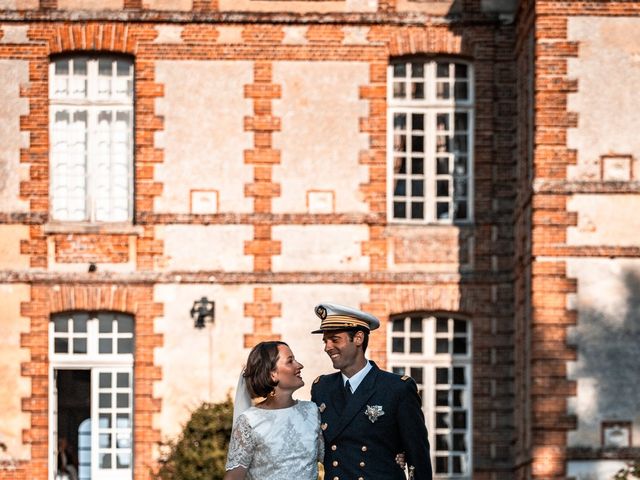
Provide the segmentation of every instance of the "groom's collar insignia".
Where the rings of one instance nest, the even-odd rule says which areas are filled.
[[[317,384],[322,376],[321,374],[320,376],[316,377],[316,378],[313,382],[313,384]]]

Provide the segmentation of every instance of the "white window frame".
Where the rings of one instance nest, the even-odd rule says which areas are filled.
[[[133,404],[134,386],[133,367],[134,353],[120,353],[102,354],[98,352],[100,338],[111,338],[115,346],[118,339],[133,339],[135,349],[135,333],[115,332],[111,335],[99,332],[98,314],[130,317],[135,325],[135,320],[128,314],[108,311],[90,312],[66,312],[71,327],[73,316],[80,315],[88,317],[86,333],[69,332],[65,335],[55,331],[54,318],[63,316],[63,314],[55,314],[49,324],[49,415],[49,480],[55,480],[57,444],[57,411],[56,370],[90,370],[91,381],[91,480],[133,480],[134,453],[133,438],[134,414]],[[129,412],[130,426],[130,467],[119,469],[99,469],[98,464],[100,427],[99,422],[99,374],[105,372],[114,374],[123,373],[129,374],[130,386],[125,388],[118,389],[119,393],[127,392],[129,396],[129,406],[120,410]],[[87,353],[73,353],[71,347],[69,353],[54,353],[55,338],[83,338],[87,337]]]
[[[112,55],[69,55],[52,59],[49,65],[50,139],[50,211],[52,220],[63,222],[116,223],[129,223],[133,220],[134,197],[134,94],[133,90],[134,74],[134,61],[124,56]],[[57,195],[55,171],[55,150],[58,137],[56,131],[56,115],[65,111],[72,115],[77,112],[86,112],[87,118],[84,145],[84,210],[82,218],[76,218],[67,211],[55,209]],[[98,118],[101,112],[107,112],[115,117],[120,111],[128,115],[129,123],[126,134],[126,158],[121,163],[126,164],[126,197],[127,207],[126,218],[115,218],[115,212],[123,209],[112,206],[111,202],[121,200],[124,195],[108,195],[107,218],[98,219],[97,185],[100,181],[104,182],[104,165],[100,171],[100,163],[106,163],[99,155],[101,139]],[[114,77],[98,76],[98,66],[100,60],[129,63],[129,74],[120,79],[127,83],[126,93],[117,94]],[[86,75],[71,75],[72,64],[77,61],[86,61]],[[60,60],[69,62],[69,75],[56,74],[56,63]],[[111,152],[107,168],[115,176],[110,169],[114,166],[110,158],[119,156]],[[107,183],[110,191],[114,188],[115,183],[112,177]],[[68,92],[58,88],[65,81],[68,85]],[[111,93],[100,93],[106,86]],[[112,141],[116,129],[109,131]],[[108,148],[113,148],[116,143],[108,142]],[[75,89],[73,87],[84,84],[84,88]]]
[[[389,370],[409,375],[411,368],[422,369],[422,382],[417,381],[418,388],[421,393],[425,417],[431,448],[431,456],[435,479],[469,480],[473,478],[473,400],[472,396],[473,382],[472,373],[473,369],[472,354],[472,326],[469,320],[447,314],[425,314],[418,311],[392,316],[388,324],[387,337],[387,354]],[[440,434],[451,436],[454,429],[458,435],[461,429],[447,428],[436,428],[436,413],[451,413],[456,410],[452,407],[444,407],[436,406],[436,368],[449,368],[450,375],[454,368],[464,368],[465,376],[465,386],[462,398],[462,403],[466,411],[467,421],[465,435],[466,455],[456,451],[456,455],[463,456],[468,470],[463,474],[436,474],[436,457],[439,456],[436,450],[436,436]],[[451,350],[447,353],[436,353],[436,339],[449,339],[452,346],[454,337],[460,338],[466,337],[466,355],[453,354]],[[422,353],[409,353],[409,338],[422,339]],[[404,338],[405,353],[393,353],[393,337]],[[436,323],[438,318],[447,320],[450,330],[446,333],[436,332]],[[466,334],[454,334],[453,321],[462,321],[466,323]],[[409,326],[412,319],[422,319],[421,331],[411,331]],[[392,330],[395,321],[404,321],[406,328],[401,332]],[[451,469],[451,460],[447,461]],[[450,376],[449,385],[453,384]],[[450,444],[450,451],[454,447]]]
[[[474,115],[475,110],[474,73],[472,64],[458,58],[438,57],[436,58],[401,58],[393,60],[387,69],[387,219],[391,223],[426,224],[468,224],[474,221],[474,179],[473,162],[475,122]],[[450,218],[436,218],[436,142],[437,128],[435,119],[438,113],[449,114],[452,124],[455,112],[467,114],[467,161],[466,168],[467,194],[466,199],[467,217],[463,219],[455,219],[454,206],[450,206]],[[424,209],[422,218],[411,218],[411,212],[407,211],[406,218],[395,218],[394,213],[394,197],[395,183],[394,160],[394,116],[398,113],[405,113],[409,115],[416,113],[424,114],[424,191],[423,195]],[[436,68],[438,63],[461,64],[467,67],[468,100],[455,100],[453,91],[454,83],[452,83],[451,99],[438,99],[436,95]],[[394,64],[411,64],[424,64],[424,99],[394,98]],[[450,198],[453,198],[453,174],[439,177],[442,179],[449,178],[451,182]],[[451,152],[450,155],[455,163],[455,153]],[[422,179],[416,175],[415,179]],[[454,126],[450,125],[452,132]]]

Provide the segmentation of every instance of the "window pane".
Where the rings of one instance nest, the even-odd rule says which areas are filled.
[[[467,343],[466,338],[454,338],[453,343],[453,353],[456,354],[466,354],[467,352]]]
[[[133,333],[133,318],[129,316],[122,316],[118,318],[118,331],[121,333]]]
[[[421,136],[417,136],[416,135],[412,136],[412,152],[424,152],[424,137],[420,135]]]
[[[455,77],[458,78],[467,78],[468,76],[468,68],[466,64],[462,64],[456,63],[455,66]]]
[[[414,78],[420,78],[424,77],[424,64],[422,63],[412,63],[411,66],[411,76]]]
[[[130,465],[131,459],[131,455],[128,453],[117,453],[116,457],[117,459],[117,468],[128,468],[132,465]]]
[[[87,330],[88,315],[76,315],[73,319],[73,328],[74,332],[80,333],[84,333],[88,331]]]
[[[73,353],[82,354],[86,354],[87,352],[87,339],[85,338],[75,338],[73,342]]]
[[[436,353],[439,354],[444,354],[449,353],[449,349],[448,347],[449,343],[447,339],[436,339]]]
[[[466,412],[464,411],[453,412],[453,428],[466,429],[467,425],[466,416]]]
[[[436,458],[435,467],[436,473],[448,473],[448,457],[445,457],[439,456],[437,457]]]
[[[438,157],[436,161],[437,161],[436,172],[438,175],[445,174],[449,174],[449,158],[447,157]]]
[[[415,219],[420,219],[424,217],[424,206],[423,202],[412,202],[411,206],[412,212],[412,218]]]
[[[449,420],[449,413],[440,412],[436,412],[436,428],[448,428],[450,427]]]
[[[447,180],[438,180],[436,185],[437,195],[437,196],[442,197],[446,197],[450,195],[449,186],[449,181]]]
[[[463,367],[454,367],[453,370],[453,383],[457,385],[463,385],[466,383],[465,380],[465,368]]]
[[[126,388],[130,386],[129,383],[129,379],[130,375],[127,373],[117,373],[117,387],[120,388]]]
[[[446,219],[450,218],[449,215],[449,203],[447,202],[437,202],[436,207],[437,218],[440,219]]]
[[[438,99],[449,99],[450,97],[450,83],[438,82],[436,85],[436,94]]]
[[[424,83],[411,82],[412,92],[412,98],[415,99],[423,99],[424,97]]]
[[[461,202],[456,202],[456,216],[455,214],[456,219],[464,219],[468,218],[467,207],[467,203],[463,201],[459,201]]]
[[[112,339],[108,338],[102,338],[100,339],[99,340],[99,353],[102,354],[109,354],[113,352],[112,347]]]
[[[111,446],[111,435],[109,434],[100,434],[99,437],[99,446],[102,448],[107,448]]]
[[[69,349],[68,340],[67,338],[55,338],[54,341],[54,353],[68,353]]]
[[[420,130],[418,131],[424,130],[424,114],[414,114],[416,113],[412,114],[412,129],[415,130]]]
[[[424,196],[424,184],[423,180],[412,180],[411,184],[412,196],[415,197],[420,197]]]
[[[423,368],[421,367],[411,367],[410,372],[410,376],[414,379],[417,384],[422,384],[423,382]]]
[[[394,160],[394,171],[395,173],[404,174],[406,173],[406,159],[403,157],[395,157]]]
[[[404,180],[396,180],[395,182],[394,195],[397,196],[405,196],[406,194],[406,181]]]
[[[101,393],[99,396],[99,408],[110,408],[112,403],[111,400],[111,394],[109,393]]]
[[[466,442],[465,435],[456,433],[454,434],[453,435],[453,450],[460,451],[465,451],[467,450],[466,446]]]
[[[413,332],[422,332],[422,318],[418,317],[419,318],[416,318],[415,317],[410,319],[410,331]]]
[[[422,353],[422,338],[411,338],[410,341],[410,353]]]
[[[405,331],[404,330],[404,319],[400,319],[392,322],[392,331],[397,332]]]
[[[69,331],[68,327],[69,323],[68,319],[66,317],[62,318],[55,318],[54,321],[54,331],[57,332],[67,332]]]
[[[396,113],[395,115],[394,113],[394,130],[405,130],[406,128],[406,114],[400,114]]]
[[[459,456],[455,455],[457,456],[452,456],[452,473],[465,473],[463,469],[463,457]]]
[[[469,98],[468,91],[468,83],[466,82],[455,82],[454,87],[454,95],[457,100],[466,100]]]
[[[449,114],[443,113],[439,113],[441,114],[437,114],[437,118],[436,122],[438,131],[447,131],[450,129],[449,120]]]
[[[116,397],[116,407],[119,408],[125,408],[129,406],[129,395],[126,393],[118,393]]]
[[[449,382],[449,372],[448,368],[436,368],[436,384],[448,384]]]
[[[403,202],[394,202],[394,218],[406,218],[406,204]]]
[[[448,406],[449,404],[449,391],[447,390],[437,390],[436,393],[436,406]]]
[[[99,316],[99,332],[102,333],[109,333],[113,331],[113,315],[102,314],[100,315]]]
[[[467,321],[461,320],[454,320],[454,333],[466,333],[467,329]]]
[[[394,98],[405,98],[406,94],[405,83],[395,82],[393,84],[393,94]]]
[[[437,318],[436,323],[436,332],[439,333],[444,333],[448,332],[448,319],[444,318]]]
[[[448,435],[436,435],[436,450],[438,450],[443,451],[441,450],[447,451],[449,450],[449,446]]]
[[[450,64],[448,63],[438,62],[437,65],[436,74],[438,78],[445,78],[449,77],[449,70]]]
[[[403,353],[404,351],[404,339],[395,337],[393,338],[392,339],[392,352],[397,353]]]
[[[105,469],[110,469],[111,467],[111,454],[100,454],[99,457],[99,462],[100,468]]]
[[[400,375],[404,375],[405,373],[405,368],[403,367],[392,367],[392,372],[395,374]]]
[[[111,388],[112,384],[112,373],[108,373],[104,372],[106,373],[100,373],[99,376],[99,384],[100,388]]]
[[[99,428],[108,429],[106,428],[111,428],[111,414],[100,414],[99,417]]]
[[[463,407],[464,405],[464,391],[462,390],[457,389],[453,390],[453,406],[458,407]]]
[[[119,428],[130,428],[131,426],[130,416],[127,414],[117,414],[116,421],[116,427]]]
[[[131,338],[121,338],[117,340],[118,348],[118,352],[116,353],[123,354],[128,354],[133,353],[133,339]]]
[[[424,160],[421,158],[412,157],[411,173],[414,174],[418,174],[422,175],[424,172]]]
[[[406,64],[404,63],[397,63],[399,64],[394,64],[393,69],[393,73],[394,77],[405,77],[406,75]]]
[[[69,73],[69,60],[65,59],[60,59],[62,60],[57,60],[54,62],[55,66],[55,74],[58,75],[68,75]]]
[[[455,130],[458,131],[466,131],[468,128],[468,116],[466,112],[456,112],[455,115]]]

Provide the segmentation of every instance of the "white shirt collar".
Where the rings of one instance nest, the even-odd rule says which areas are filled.
[[[345,384],[348,379],[350,384],[352,393],[354,393],[364,378],[367,374],[372,368],[371,364],[367,359],[366,365],[358,372],[351,377],[347,377],[342,373],[343,385]]]

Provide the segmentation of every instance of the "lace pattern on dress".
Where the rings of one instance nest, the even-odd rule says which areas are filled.
[[[255,439],[253,435],[252,429],[245,415],[240,415],[237,419],[233,427],[229,445],[226,467],[226,471],[239,467],[248,468],[251,463],[255,446]]]

